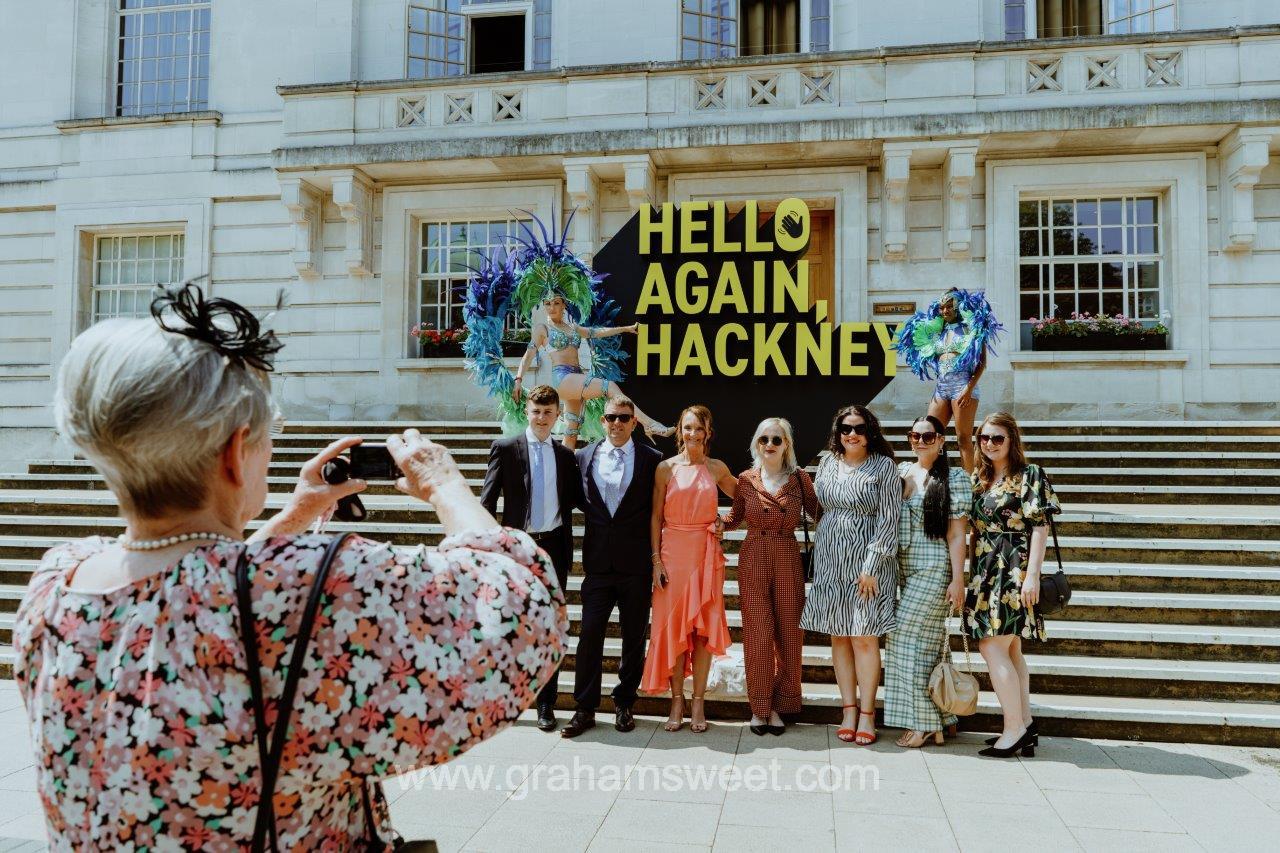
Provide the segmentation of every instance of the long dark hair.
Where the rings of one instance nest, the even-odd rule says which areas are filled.
[[[950,499],[949,478],[950,468],[945,441],[945,429],[942,423],[932,415],[925,415],[913,422],[912,427],[921,421],[927,421],[936,431],[941,445],[938,456],[928,471],[925,483],[923,503],[923,528],[926,536],[935,539],[944,539],[947,533],[949,522]]]
[[[882,455],[892,461],[895,457],[893,448],[883,434],[879,420],[871,410],[861,405],[853,404],[839,410],[833,420],[829,438],[828,449],[834,456],[842,456],[844,452],[839,428],[844,418],[852,414],[861,417],[867,428],[865,436],[869,453]]]

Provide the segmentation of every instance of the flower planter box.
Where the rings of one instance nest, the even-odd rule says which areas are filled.
[[[426,358],[460,358],[464,356],[462,344],[452,344],[426,345],[424,344],[420,346],[421,357]]]
[[[1032,351],[1120,351],[1143,350],[1167,350],[1167,334],[1116,335],[1112,334],[1087,334],[1082,336],[1062,335],[1032,336]]]

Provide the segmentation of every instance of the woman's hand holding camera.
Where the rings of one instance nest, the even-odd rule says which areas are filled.
[[[403,475],[394,483],[399,491],[432,504],[447,534],[465,530],[487,529],[498,525],[471,490],[452,456],[445,447],[424,437],[415,429],[408,429],[401,435],[388,436],[386,443],[388,450]]]

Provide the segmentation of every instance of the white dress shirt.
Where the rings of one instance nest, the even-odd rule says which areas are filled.
[[[529,533],[545,533],[560,526],[561,522],[557,483],[557,470],[554,449],[550,438],[542,442],[537,439],[531,428],[526,428],[525,436],[528,446],[531,483],[530,496],[530,526]],[[543,504],[542,525],[535,528],[536,516],[532,503],[534,496],[532,478],[538,474],[539,466],[541,471]],[[540,467],[535,457],[540,445],[543,464]]]
[[[613,453],[616,447],[606,439],[599,446],[596,451],[593,478],[601,494],[609,505],[609,479],[619,477],[617,454]],[[634,469],[635,451],[633,440],[629,438],[627,442],[617,450],[621,451],[621,465],[620,480],[615,478],[614,482],[620,482],[617,492],[616,504],[607,507],[611,515],[616,513],[617,508],[631,481]]]

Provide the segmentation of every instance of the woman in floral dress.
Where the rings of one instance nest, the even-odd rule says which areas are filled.
[[[360,480],[332,487],[321,478],[323,465],[360,440],[344,438],[304,465],[297,488],[284,507],[245,543],[242,531],[264,509],[273,432],[268,370],[277,345],[238,304],[204,299],[193,285],[152,305],[157,320],[108,320],[79,336],[62,362],[55,408],[58,427],[104,474],[127,524],[121,538],[92,537],[51,549],[33,575],[15,625],[16,680],[29,717],[36,756],[36,781],[53,850],[249,850],[263,783],[237,600],[236,565],[246,554],[267,726],[272,729],[290,655],[319,561],[333,537],[304,532],[340,498],[365,488]],[[351,536],[327,574],[272,803],[279,850],[391,849],[396,841],[379,779],[448,760],[497,732],[526,709],[561,657],[565,625],[562,595],[549,562],[524,532],[502,529],[478,502],[445,449],[409,430],[387,443],[402,473],[399,490],[435,506],[446,537],[437,549],[401,548]]]
[[[974,492],[971,541],[972,573],[966,596],[966,628],[977,641],[1003,712],[1003,730],[986,754],[1003,756],[1015,748],[1025,749],[1024,754],[1033,754],[1037,731],[1030,709],[1028,671],[1022,652],[1022,640],[1045,640],[1044,620],[1036,610],[1039,595],[1040,575],[1048,537],[1048,514],[1060,511],[1058,500],[1041,467],[1026,462],[1020,430],[1012,414],[998,412],[986,417],[979,430],[979,462],[973,476]]]

